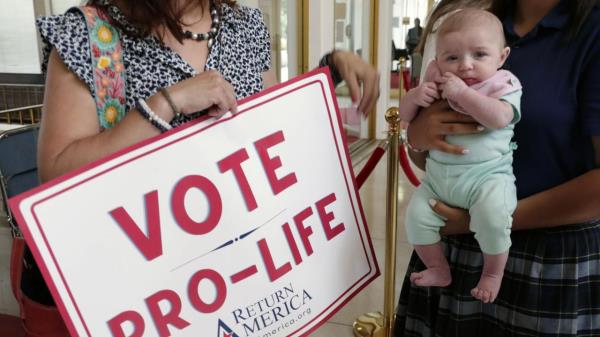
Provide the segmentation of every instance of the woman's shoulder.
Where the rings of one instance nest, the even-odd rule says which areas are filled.
[[[592,34],[596,36],[600,33],[600,5],[596,5],[591,8],[588,14],[583,23],[580,27],[578,35],[582,33],[582,34],[587,35]]]
[[[64,64],[91,88],[93,87],[92,69],[90,56],[89,35],[86,20],[83,13],[77,8],[71,8],[65,14],[41,17],[36,19],[36,24],[41,37],[43,57],[42,64],[42,72],[45,74],[47,70],[50,52],[54,49]]]
[[[600,16],[600,3],[596,3],[592,8],[590,12],[590,15],[593,15],[597,20]],[[594,21],[594,22],[596,26],[600,26],[600,22],[597,21],[599,20]]]
[[[223,20],[232,24],[239,30],[249,30],[253,31],[265,26],[262,12],[260,9],[241,5],[238,5],[234,7],[224,4],[223,5]]]
[[[262,11],[258,8],[242,5],[231,6],[223,3],[223,12],[231,12],[235,14],[240,19],[262,18]]]
[[[574,46],[578,49],[577,51],[580,58],[587,59],[592,59],[596,65],[599,60],[597,59],[600,54],[600,5],[595,5],[590,11],[573,40]]]
[[[84,55],[80,55],[82,51],[81,45],[86,44],[88,37],[87,25],[84,17],[81,11],[76,8],[71,8],[65,14],[40,17],[36,19],[36,24],[41,38],[45,56],[46,56],[42,67],[45,68],[48,54],[52,48],[56,49],[63,61],[67,62],[72,60],[81,58]]]
[[[81,11],[76,8],[72,8],[65,12],[64,14],[38,17],[36,20],[36,24],[40,33],[43,38],[53,39],[64,38],[69,38],[88,32],[85,30],[86,24],[85,19]]]

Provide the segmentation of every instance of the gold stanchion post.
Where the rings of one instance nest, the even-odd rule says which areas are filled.
[[[400,127],[399,108],[392,107],[386,111],[385,118],[389,125],[388,138],[388,157],[387,178],[386,233],[386,248],[384,282],[384,311],[383,315],[379,312],[373,312],[367,313],[359,317],[353,324],[353,332],[356,337],[391,337],[393,333],[393,328],[395,317],[395,286],[396,264],[396,248],[397,216],[398,176],[399,168],[398,159]],[[399,60],[398,70],[399,80],[399,100],[406,94],[403,90],[405,86],[403,72],[406,67],[406,59],[402,56]]]
[[[399,101],[403,96],[408,89],[407,87],[405,91],[404,75],[404,71],[406,67],[407,60],[403,57],[400,57],[399,60],[398,68],[399,82],[398,88],[399,92]]]
[[[379,312],[368,313],[361,316],[353,323],[353,332],[356,337],[391,337],[393,332],[393,328],[395,317],[395,285],[396,263],[396,244],[397,218],[398,174],[399,170],[398,158],[400,126],[399,109],[394,107],[387,110],[385,117],[389,125],[388,138],[389,148],[388,146],[387,182],[386,223],[386,237],[384,283],[384,311],[383,315]]]
[[[387,173],[388,180],[387,185],[386,220],[386,244],[384,298],[384,328],[386,337],[391,337],[392,335],[395,316],[395,291],[396,257],[396,240],[398,209],[398,168],[399,164],[398,159],[400,125],[399,108],[394,107],[387,110],[385,117],[389,125],[389,133],[388,137],[389,141]]]

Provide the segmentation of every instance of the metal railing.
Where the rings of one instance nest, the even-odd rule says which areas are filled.
[[[33,105],[3,110],[0,110],[0,123],[11,124],[19,124],[21,125],[34,124],[39,122],[41,118],[41,114],[42,104],[36,104],[38,105]]]

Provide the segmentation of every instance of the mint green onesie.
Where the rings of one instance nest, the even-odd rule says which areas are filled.
[[[516,146],[511,141],[515,124],[520,120],[520,100],[522,91],[518,90],[499,98],[513,106],[514,118],[505,128],[496,130],[488,129],[478,134],[446,136],[447,142],[468,148],[470,152],[464,155],[457,155],[431,150],[426,162],[426,174],[420,186],[413,194],[408,206],[405,221],[408,240],[411,244],[422,245],[434,244],[440,240],[439,229],[445,225],[445,220],[432,210],[428,202],[431,199],[439,200],[451,206],[467,209],[471,216],[470,229],[474,233],[482,251],[488,254],[498,254],[507,251],[511,245],[510,234],[512,223],[512,216],[517,204],[515,181],[512,169],[512,152]]]

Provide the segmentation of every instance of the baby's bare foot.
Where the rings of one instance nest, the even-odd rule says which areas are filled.
[[[439,267],[433,267],[425,270],[421,272],[412,272],[410,278],[411,282],[418,286],[422,286],[424,287],[428,286],[445,287],[449,285],[452,281],[450,272],[449,268]]]
[[[500,288],[502,279],[502,275],[496,275],[492,274],[482,273],[481,278],[476,287],[471,290],[471,295],[484,303],[492,303],[496,298]]]

